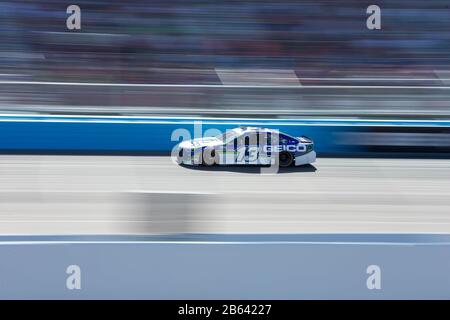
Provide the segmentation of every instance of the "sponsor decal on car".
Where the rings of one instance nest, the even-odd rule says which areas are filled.
[[[264,145],[263,148],[264,152],[279,152],[283,151],[296,152],[302,152],[306,150],[306,148],[304,145],[298,144],[296,145]]]

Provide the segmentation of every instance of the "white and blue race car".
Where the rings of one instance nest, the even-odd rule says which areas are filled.
[[[207,137],[189,140],[184,141],[177,145],[172,155],[176,158],[177,163],[188,165],[233,165],[237,164],[246,165],[270,165],[277,164],[281,167],[287,167],[293,165],[303,165],[313,163],[316,159],[316,154],[313,141],[306,137],[293,137],[287,134],[271,129],[252,127],[239,127],[227,131],[226,133],[213,137]]]

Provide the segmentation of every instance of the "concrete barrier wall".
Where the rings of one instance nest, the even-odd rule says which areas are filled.
[[[201,137],[208,129],[216,129],[222,132],[240,125],[269,127],[296,136],[305,135],[311,137],[316,142],[316,149],[319,155],[336,155],[340,156],[388,152],[393,153],[437,154],[450,156],[450,121],[408,121],[344,120],[297,120],[185,118],[99,117],[75,116],[35,116],[5,115],[0,117],[0,152],[7,153],[134,153],[155,153],[168,154],[178,141],[172,139],[173,132],[178,129],[186,129],[192,137]]]

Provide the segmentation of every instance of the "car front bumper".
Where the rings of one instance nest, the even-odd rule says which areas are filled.
[[[309,164],[315,162],[316,160],[316,153],[314,150],[303,155],[295,157],[295,164],[296,166]]]

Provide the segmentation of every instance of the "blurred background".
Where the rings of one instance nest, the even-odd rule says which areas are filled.
[[[245,299],[340,298],[440,298],[449,296],[448,257],[450,215],[450,0],[0,0],[0,297],[39,298],[142,297]],[[241,125],[268,127],[296,137],[305,135],[314,140],[318,160],[311,165],[283,168],[272,174],[258,167],[240,166],[189,167],[175,164],[168,155],[180,139],[173,134],[180,129],[197,138],[211,128],[223,131]],[[83,291],[65,291],[65,270],[70,263],[83,267]],[[375,264],[383,268],[383,291],[366,290],[368,266]],[[381,30],[367,29],[367,8],[373,4],[381,7]],[[81,9],[81,30],[67,30],[68,6],[77,4]]]
[[[270,1],[221,1],[176,0],[166,1],[108,0],[84,1],[17,0],[0,2],[0,111],[9,112],[188,115],[274,117],[343,117],[431,119],[447,119],[450,115],[450,4],[447,0],[411,1],[396,0],[362,1],[358,0]],[[66,25],[66,9],[71,3],[81,7],[81,30],[67,30]],[[368,30],[366,8],[375,3],[381,8],[382,30]]]
[[[105,234],[202,233],[403,232],[450,232],[450,183],[450,2],[446,0],[379,0],[375,2],[359,0],[228,1],[218,0],[90,0],[14,0],[1,0],[0,8],[0,154],[0,184],[0,234]],[[177,142],[170,139],[173,131],[182,127],[193,133],[192,119],[201,119],[205,128],[229,129],[246,123],[235,118],[247,118],[251,125],[272,126],[295,136],[309,135],[315,142],[319,162],[311,166],[287,169],[276,175],[262,175],[259,169],[239,168],[186,168],[173,164],[167,156]],[[67,30],[67,6],[74,4],[81,8],[81,30]],[[381,30],[369,30],[366,25],[368,7],[374,3],[381,8]]]

